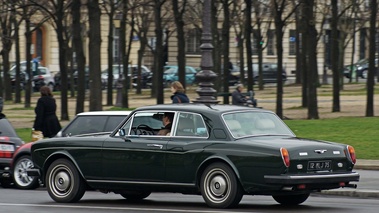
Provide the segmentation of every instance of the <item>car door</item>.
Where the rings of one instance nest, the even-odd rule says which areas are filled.
[[[201,115],[196,113],[180,112],[182,113],[178,113],[176,126],[174,123],[175,132],[167,145],[166,164],[166,170],[165,181],[169,183],[179,183],[191,185],[194,184],[195,176],[200,163],[204,160],[205,155],[203,153],[203,149],[209,142],[207,141],[209,136],[205,123]]]
[[[153,112],[137,112],[120,128],[125,132],[126,136],[115,135],[104,142],[102,154],[104,179],[108,180],[119,181],[156,182],[160,182],[164,181],[165,151],[167,148],[167,144],[170,139],[170,136],[161,136],[153,135],[155,129],[157,131],[162,127],[162,122],[155,117],[152,117],[157,113]],[[147,125],[154,129],[154,131],[150,131],[148,132],[153,134],[147,134],[147,127],[142,127],[143,125]],[[138,127],[142,131],[133,132]]]

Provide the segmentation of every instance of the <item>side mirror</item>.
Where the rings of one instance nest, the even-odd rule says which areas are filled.
[[[118,134],[119,132],[119,136],[125,136],[126,134],[125,129],[121,128],[123,129],[119,129]]]

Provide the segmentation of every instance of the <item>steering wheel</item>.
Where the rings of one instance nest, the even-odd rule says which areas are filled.
[[[149,126],[144,124],[141,124],[137,126],[135,130],[136,134],[141,135],[154,135],[154,129]]]

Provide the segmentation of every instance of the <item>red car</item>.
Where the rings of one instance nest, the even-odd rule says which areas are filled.
[[[12,186],[12,180],[9,172],[11,163],[15,150],[24,144],[24,141],[21,140],[15,131],[13,127],[7,119],[3,113],[1,113],[2,107],[2,101],[0,97],[0,183],[2,187],[6,188]]]

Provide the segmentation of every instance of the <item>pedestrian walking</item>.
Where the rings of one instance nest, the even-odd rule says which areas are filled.
[[[50,89],[48,86],[41,86],[40,91],[41,97],[38,99],[37,104],[35,108],[35,112],[36,116],[33,127],[34,131],[41,131],[43,135],[43,137],[47,137],[49,138],[53,137],[60,131],[61,127],[61,126],[57,117],[56,113],[56,109],[57,107],[56,102]]]
[[[185,94],[185,90],[182,84],[178,81],[173,81],[171,85],[171,90],[173,94],[171,97],[172,101],[172,103],[189,103],[189,99],[187,95]]]

